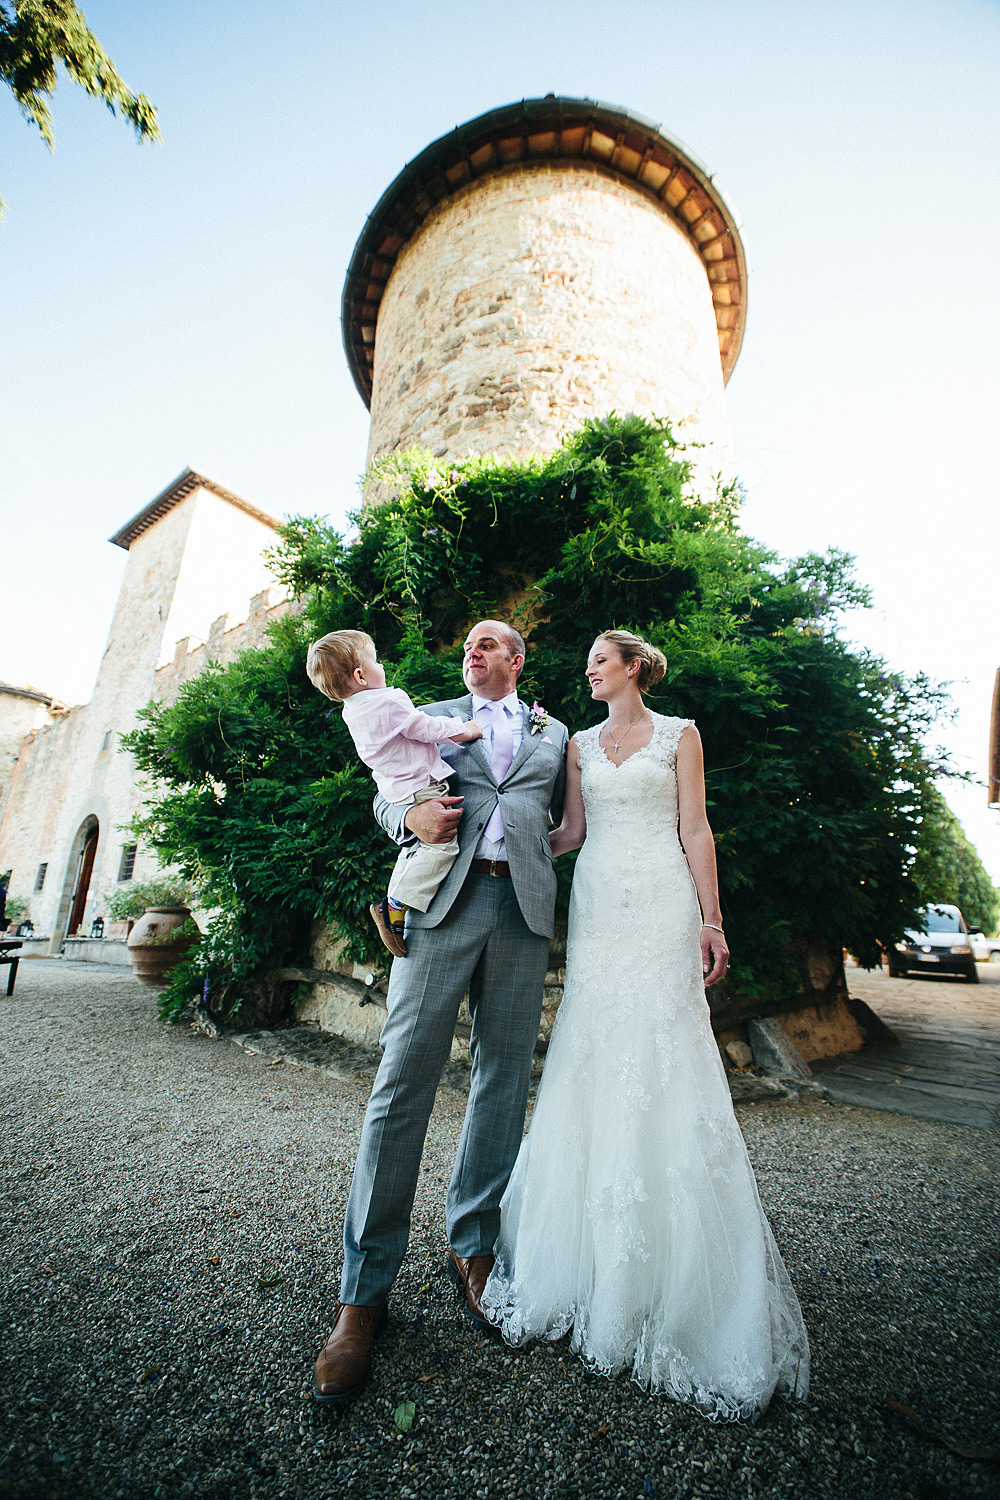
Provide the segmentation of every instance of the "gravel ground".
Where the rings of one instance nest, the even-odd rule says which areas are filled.
[[[717,1426],[626,1381],[594,1377],[559,1343],[516,1354],[474,1336],[443,1273],[443,1196],[465,1100],[455,1087],[441,1090],[432,1121],[415,1211],[414,1231],[371,1386],[344,1414],[314,1408],[308,1399],[310,1370],[336,1298],[340,1224],[367,1087],[279,1064],[155,1020],[154,997],[121,971],[50,961],[22,963],[14,998],[0,1001],[4,1249],[0,1495],[61,1500],[120,1497],[476,1497],[860,1497],[906,1500],[996,1495],[998,1471],[981,1446],[997,1442],[998,1143],[995,1134],[808,1099],[739,1107],[767,1211],[803,1304],[813,1346],[813,1388],[807,1403],[777,1405],[755,1426]],[[416,1403],[412,1431],[398,1435],[393,1411],[405,1400]]]

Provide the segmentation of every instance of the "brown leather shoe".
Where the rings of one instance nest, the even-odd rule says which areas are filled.
[[[333,1327],[316,1361],[313,1385],[313,1400],[323,1404],[345,1404],[359,1394],[369,1378],[373,1340],[385,1327],[387,1320],[387,1306],[375,1307],[347,1305],[338,1302]]]
[[[383,898],[378,902],[370,904],[370,913],[377,927],[384,946],[396,957],[407,957],[406,945],[402,932],[393,927],[389,919],[387,898]]]
[[[462,1288],[465,1298],[464,1312],[477,1329],[495,1336],[499,1330],[485,1317],[480,1300],[495,1262],[493,1253],[464,1258],[459,1257],[450,1249],[447,1271],[455,1282]]]

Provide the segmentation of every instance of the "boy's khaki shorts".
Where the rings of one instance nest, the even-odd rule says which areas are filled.
[[[404,905],[425,913],[460,851],[457,837],[446,843],[427,843],[419,840],[401,849],[388,884],[388,896]],[[403,809],[449,794],[448,783],[436,782],[395,804]]]

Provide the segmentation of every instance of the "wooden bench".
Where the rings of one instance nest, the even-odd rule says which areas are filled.
[[[22,946],[22,941],[9,939],[0,939],[0,964],[6,963],[10,965],[10,970],[5,994],[9,997],[13,993],[19,961],[19,954],[14,950],[19,950]]]

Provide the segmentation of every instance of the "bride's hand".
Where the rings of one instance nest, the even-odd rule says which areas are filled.
[[[702,926],[700,940],[705,987],[709,987],[723,978],[727,971],[729,960],[729,949],[723,934],[712,927]]]

